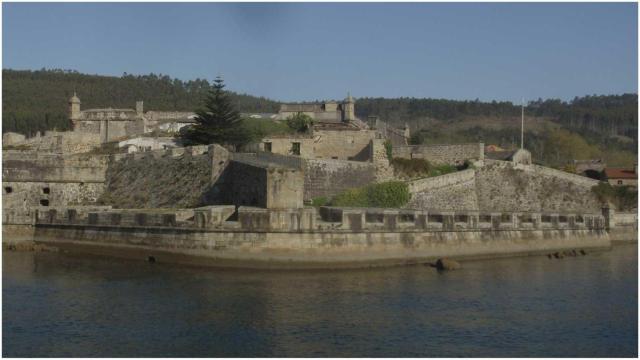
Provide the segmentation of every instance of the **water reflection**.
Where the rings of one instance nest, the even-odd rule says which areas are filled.
[[[74,256],[51,253],[3,253],[3,356],[16,356],[346,356],[635,356],[637,351],[637,245],[617,246],[613,251],[560,260],[538,257],[466,262],[462,271],[440,273],[423,266],[347,271],[307,271],[297,272],[227,271]]]

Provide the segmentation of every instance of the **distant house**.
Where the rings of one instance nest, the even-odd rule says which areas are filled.
[[[610,185],[617,186],[630,186],[637,187],[637,163],[633,169],[617,168],[605,168],[605,176]]]

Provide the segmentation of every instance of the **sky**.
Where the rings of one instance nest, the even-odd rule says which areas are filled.
[[[576,96],[637,92],[638,70],[637,3],[180,3],[6,3],[2,5],[2,68],[18,69],[63,68],[85,73],[120,76],[124,74],[164,74],[184,80],[222,76],[231,90],[283,101],[307,101],[319,99],[342,99],[349,92],[355,97],[415,97],[519,101],[523,99],[554,98],[569,100]]]

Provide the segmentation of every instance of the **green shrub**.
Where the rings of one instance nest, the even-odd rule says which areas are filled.
[[[286,123],[288,127],[297,132],[303,133],[308,131],[313,124],[313,120],[310,116],[305,114],[301,112],[299,112],[290,116],[286,119]]]
[[[318,207],[327,205],[329,202],[328,198],[326,197],[316,197],[311,200],[311,205],[315,207]]]
[[[439,176],[458,171],[456,167],[448,164],[443,164],[445,165],[440,165],[430,170],[429,175],[430,176]]]
[[[353,207],[369,207],[398,208],[404,206],[409,201],[410,197],[408,186],[405,182],[397,181],[390,181],[381,183],[368,185],[364,187],[347,190],[335,196],[331,202],[332,206]]]
[[[384,143],[384,145],[386,152],[387,157],[389,161],[391,161],[393,160],[392,143],[388,140],[387,139]]]
[[[637,190],[628,186],[612,186],[607,182],[600,182],[599,184],[592,187],[592,191],[597,196],[598,200],[604,203],[611,203],[615,206],[617,210],[622,211],[634,209],[637,205]]]

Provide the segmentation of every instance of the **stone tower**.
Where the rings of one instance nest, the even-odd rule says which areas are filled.
[[[344,107],[344,121],[350,121],[355,120],[355,102],[351,96],[349,92],[348,95],[343,105]]]
[[[74,95],[70,98],[69,102],[70,114],[70,119],[72,120],[74,127],[75,128],[77,124],[77,121],[80,117],[81,111],[80,107],[81,103],[74,90]]]

